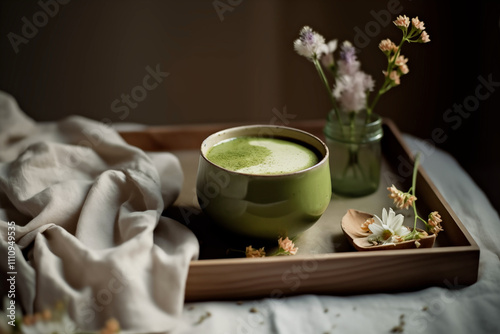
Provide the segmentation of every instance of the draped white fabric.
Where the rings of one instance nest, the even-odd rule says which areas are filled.
[[[82,330],[97,330],[111,317],[118,319],[123,329],[139,332],[164,332],[176,327],[182,309],[186,279],[190,260],[198,258],[198,243],[191,231],[176,221],[161,216],[164,207],[173,203],[182,188],[183,173],[177,158],[169,153],[157,154],[152,158],[140,150],[125,143],[115,131],[100,123],[74,116],[52,124],[37,124],[23,114],[12,97],[0,91],[0,248],[2,254],[7,254],[7,226],[15,222],[16,252],[16,305],[28,313],[51,307],[58,301],[66,301],[70,314]],[[7,257],[0,261],[2,296],[6,295],[7,263]]]

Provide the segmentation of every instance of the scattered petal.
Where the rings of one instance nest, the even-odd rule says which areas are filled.
[[[245,253],[247,258],[252,258],[265,257],[266,254],[263,247],[259,249],[254,249],[251,245],[247,247]]]

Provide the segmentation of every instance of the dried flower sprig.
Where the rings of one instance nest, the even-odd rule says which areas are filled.
[[[411,206],[412,206],[415,200],[417,200],[416,196],[413,195],[408,192],[404,193],[396,188],[393,184],[392,186],[387,188],[390,192],[389,197],[393,199],[396,206],[401,209],[407,209]]]
[[[287,237],[285,239],[281,238],[278,239],[279,248],[277,252],[272,255],[294,255],[298,252],[298,247],[295,246],[294,242]]]
[[[428,216],[426,220],[418,215],[416,207],[416,203],[417,197],[415,197],[417,172],[420,158],[420,154],[416,154],[412,178],[412,186],[406,193],[398,189],[393,185],[387,188],[389,192],[389,198],[393,199],[397,208],[402,209],[408,209],[412,206],[414,213],[414,220],[413,229],[403,226],[404,216],[401,214],[396,214],[390,207],[389,212],[383,207],[382,215],[382,219],[375,215],[371,218],[367,219],[361,226],[362,231],[373,233],[368,237],[368,241],[373,245],[393,244],[405,241],[414,240],[417,248],[420,246],[419,239],[428,236],[428,233],[437,235],[443,229],[441,225],[442,220],[440,214],[436,211],[431,212]],[[420,220],[425,224],[427,232],[417,229],[417,221]]]
[[[370,117],[381,95],[400,84],[400,77],[409,73],[408,59],[401,54],[401,49],[404,43],[426,43],[430,41],[429,36],[425,30],[424,22],[420,21],[417,17],[410,19],[405,15],[400,15],[393,23],[402,30],[403,36],[398,46],[389,39],[382,40],[379,45],[379,49],[386,55],[388,63],[387,68],[383,73],[386,78],[370,104],[369,96],[374,87],[374,82],[371,76],[360,70],[361,65],[356,56],[356,49],[350,42],[346,41],[341,45],[339,61],[335,62],[334,53],[337,49],[337,39],[326,43],[324,37],[307,26],[301,29],[298,39],[294,41],[294,47],[297,53],[309,59],[314,65],[328,93],[334,111],[338,120],[341,121],[340,110],[348,113],[351,122],[354,118],[354,114],[366,108],[366,122],[370,122]],[[320,60],[324,67],[331,71],[335,83],[331,86],[321,66]]]
[[[278,240],[278,249],[272,253],[266,254],[264,247],[257,249],[253,248],[251,245],[246,247],[245,254],[247,258],[254,258],[270,256],[294,255],[295,255],[299,248],[295,246],[294,242],[287,237],[284,240],[281,236]]]
[[[326,89],[334,110],[339,120],[341,120],[337,102],[333,96],[328,80],[320,65],[319,60],[324,53],[330,59],[325,59],[325,62],[329,62],[331,58],[332,67],[334,62],[333,53],[336,50],[337,44],[336,40],[325,44],[325,40],[323,36],[314,31],[308,26],[304,26],[299,33],[299,39],[294,41],[294,47],[297,53],[305,57],[313,63]]]
[[[265,257],[266,255],[265,250],[264,252],[264,247],[257,249],[253,248],[250,244],[250,246],[247,246],[246,249],[245,253],[247,258]]]
[[[417,171],[420,158],[420,154],[418,153],[415,158],[412,180],[412,186],[406,193],[399,190],[393,185],[387,188],[389,191],[389,198],[393,198],[395,203],[398,208],[405,209],[413,208],[415,218],[414,219],[414,227],[411,233],[405,237],[405,240],[419,239],[421,236],[416,228],[417,220],[421,220],[425,225],[428,232],[436,235],[443,230],[440,224],[442,222],[441,217],[437,211],[431,212],[428,216],[427,220],[419,216],[417,212],[416,205],[417,196],[415,196]]]
[[[379,49],[386,55],[388,62],[387,69],[383,73],[385,77],[385,80],[371,104],[368,105],[367,112],[370,114],[373,110],[381,95],[382,95],[392,88],[400,84],[400,77],[408,73],[409,69],[407,65],[408,59],[401,55],[401,51],[402,47],[405,42],[412,43],[426,43],[430,42],[429,36],[425,30],[424,22],[419,20],[417,17],[411,19],[411,29],[409,29],[410,25],[410,19],[405,15],[400,15],[393,23],[403,32],[403,36],[399,44],[397,45],[389,39],[382,40],[379,44]]]

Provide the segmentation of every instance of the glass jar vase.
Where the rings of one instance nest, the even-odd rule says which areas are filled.
[[[380,179],[381,161],[381,149],[380,142],[383,135],[382,124],[382,120],[380,116],[372,113],[370,120],[366,123],[366,112],[357,113],[350,118],[339,122],[335,112],[331,111],[328,116],[324,131],[326,142],[330,152],[330,167],[332,187],[332,192],[338,195],[348,197],[359,197],[371,194],[378,189]]]

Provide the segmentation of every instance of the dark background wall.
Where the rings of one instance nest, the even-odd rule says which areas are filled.
[[[274,109],[300,120],[324,118],[329,108],[329,101],[311,63],[293,52],[293,41],[303,25],[309,25],[329,39],[350,40],[360,48],[359,57],[365,70],[381,84],[385,58],[377,47],[380,40],[389,37],[397,42],[401,33],[384,15],[392,10],[391,21],[399,14],[417,16],[424,21],[431,38],[431,43],[405,45],[403,52],[409,59],[410,73],[402,78],[402,84],[382,97],[375,111],[383,116],[392,118],[402,131],[425,139],[451,153],[485,191],[498,210],[500,206],[499,185],[500,160],[498,156],[500,109],[500,85],[491,85],[487,91],[482,80],[500,82],[500,3],[496,1],[434,1],[400,0],[354,1],[286,0],[108,1],[59,0],[23,1],[0,1],[0,89],[12,94],[26,113],[37,121],[49,121],[76,114],[107,122],[138,122],[154,125],[217,122],[268,122],[275,116]],[[157,69],[163,73],[157,81],[143,82],[145,75]],[[137,99],[127,102],[121,98],[132,93]]]

